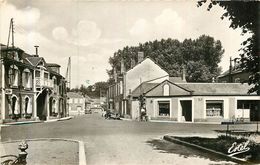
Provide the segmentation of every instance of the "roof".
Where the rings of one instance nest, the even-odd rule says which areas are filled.
[[[235,83],[175,83],[179,86],[188,90],[193,91],[193,95],[248,95],[248,91],[251,87],[247,84]]]
[[[182,77],[169,77],[169,81],[175,83],[181,83],[186,82],[186,80],[182,80]]]
[[[172,96],[182,94],[180,95],[185,95],[189,96],[193,95],[202,96],[231,96],[238,95],[236,96],[245,95],[249,95],[248,92],[251,87],[247,84],[235,83],[174,83],[168,80],[166,80],[161,83],[143,83],[136,88],[132,93],[133,98],[134,97],[138,97],[140,94],[144,93],[149,95],[146,96],[162,96],[163,90],[163,88],[161,87],[164,83],[168,83],[170,86],[171,94]],[[255,93],[254,93],[250,95],[255,95]],[[183,90],[183,92],[179,91]]]
[[[43,57],[39,57],[33,56],[32,57],[28,57],[26,58],[33,66],[37,66],[41,60],[44,60]]]
[[[235,74],[243,72],[242,68],[238,67],[236,67],[232,69],[231,74]],[[228,70],[224,72],[220,75],[217,77],[224,77],[230,74],[230,70]]]
[[[47,63],[47,66],[50,67],[61,67],[61,66],[55,63]]]
[[[141,62],[137,63],[134,67],[130,68],[125,72],[127,72],[131,70],[142,63],[146,60],[148,59],[152,61],[152,62],[158,66],[163,70],[168,73],[165,69],[156,62],[154,61],[156,60],[154,60],[148,56],[146,56]]]
[[[140,96],[142,94],[147,92],[159,84],[161,83],[149,83],[145,82],[143,83],[133,90],[132,95],[134,97]]]
[[[72,92],[68,92],[67,95],[69,98],[83,98],[83,97],[80,93]]]

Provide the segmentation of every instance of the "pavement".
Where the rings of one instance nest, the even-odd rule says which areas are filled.
[[[101,117],[97,114],[87,114],[89,115],[79,116],[69,120],[56,122],[20,125],[14,125],[7,127],[2,127],[2,141],[11,141],[24,139],[47,138],[58,138],[71,139],[81,141],[84,143],[86,154],[86,163],[90,165],[109,164],[121,164],[125,165],[146,164],[152,165],[153,164],[218,164],[230,163],[230,162],[211,156],[204,152],[192,149],[188,147],[163,141],[163,136],[167,134],[170,135],[181,135],[192,136],[196,135],[215,136],[219,134],[216,130],[225,130],[226,126],[217,124],[175,123],[149,122],[128,121],[120,120],[107,120]],[[162,149],[158,149],[155,145],[156,142],[168,148],[168,152]],[[67,152],[67,148],[66,144],[57,146],[54,142],[51,147],[55,148],[56,146],[62,148],[64,147],[64,153]],[[52,156],[46,151],[45,156],[50,157]],[[73,156],[76,153],[72,152]]]
[[[28,146],[29,146],[27,150],[26,150],[28,154],[27,159],[27,165],[31,165],[40,164],[42,165],[47,164],[55,165],[68,164],[68,165],[79,164],[79,146],[77,142],[73,141],[58,139],[36,139],[32,140],[28,140],[27,142]],[[0,154],[1,156],[6,155],[18,155],[20,151],[18,149],[18,145],[22,142],[20,141],[8,141],[10,142],[6,142],[0,143]]]

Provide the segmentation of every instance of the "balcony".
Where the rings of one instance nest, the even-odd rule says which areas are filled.
[[[39,78],[41,77],[35,77],[36,83],[36,87],[45,87],[54,88],[54,85],[53,80],[49,79]]]

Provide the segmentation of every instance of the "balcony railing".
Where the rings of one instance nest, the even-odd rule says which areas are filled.
[[[53,80],[49,79],[39,78],[41,77],[35,77],[36,83],[36,87],[48,87],[53,88],[54,86]]]

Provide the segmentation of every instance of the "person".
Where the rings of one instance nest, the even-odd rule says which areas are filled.
[[[146,111],[144,107],[142,107],[141,110],[141,121],[145,121]]]

